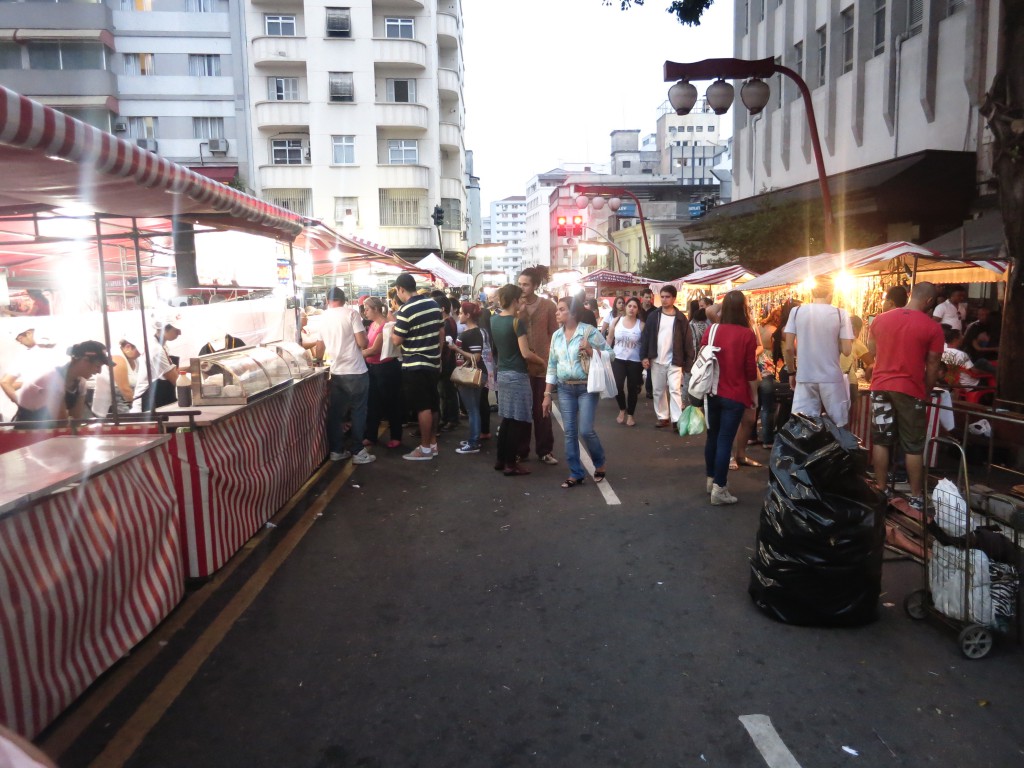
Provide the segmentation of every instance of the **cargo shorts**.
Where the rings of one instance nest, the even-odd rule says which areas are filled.
[[[871,391],[872,440],[876,445],[892,447],[897,439],[905,453],[913,455],[923,454],[927,428],[926,402],[900,392],[884,391]]]

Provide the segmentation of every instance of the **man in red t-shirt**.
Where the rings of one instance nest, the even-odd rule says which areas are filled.
[[[928,396],[937,379],[944,340],[940,324],[930,316],[936,302],[937,291],[933,283],[923,282],[914,286],[911,298],[906,307],[891,310],[877,316],[871,325],[868,346],[875,358],[871,386],[873,461],[876,485],[882,490],[886,490],[891,447],[897,438],[906,455],[906,463],[911,492],[910,505],[919,510],[923,505],[924,475],[923,453],[926,436],[926,411]]]

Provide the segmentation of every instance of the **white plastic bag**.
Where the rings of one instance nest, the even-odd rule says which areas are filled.
[[[609,350],[600,351],[601,361],[605,371],[605,387],[601,394],[601,399],[615,398],[617,394],[617,387],[615,383],[614,371],[612,365],[612,354]]]
[[[994,624],[994,608],[991,592],[991,579],[989,567],[989,557],[979,549],[969,549],[970,559],[965,557],[965,551],[956,547],[934,543],[929,562],[929,585],[935,608],[945,615],[958,620],[966,620],[987,626]],[[968,610],[965,616],[963,605],[965,570],[970,569],[970,591],[968,595]]]
[[[392,335],[395,326],[395,322],[389,322],[384,325],[381,332],[383,339],[381,353],[381,359],[402,358],[402,351],[401,346],[393,344]]]
[[[589,369],[587,391],[591,393],[603,393],[605,390],[605,369],[600,358],[600,350],[593,349]]]
[[[967,518],[967,505],[955,484],[944,477],[937,483],[932,495],[936,523],[946,532],[952,536],[962,536],[966,534]]]

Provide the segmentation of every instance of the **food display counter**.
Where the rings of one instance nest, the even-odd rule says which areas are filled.
[[[179,515],[174,501],[171,477],[170,435],[54,437],[0,454],[0,625],[0,721],[26,736],[33,737],[111,666],[158,625],[183,597],[184,576],[179,537]]]
[[[243,384],[242,402],[229,402],[237,399],[206,396],[187,412],[199,414],[190,417],[175,414],[180,409],[173,404],[157,410],[169,417],[169,427],[174,429],[171,472],[182,529],[182,549],[187,577],[204,578],[215,572],[257,532],[305,482],[328,455],[325,425],[328,393],[326,371],[285,359],[285,354],[308,360],[303,349],[300,354],[285,342],[199,358],[217,364],[233,378],[251,370],[239,368],[233,352],[242,360],[255,361],[262,371],[278,370],[264,379],[252,375]],[[272,368],[270,356],[285,368]],[[198,384],[193,376],[193,391]]]

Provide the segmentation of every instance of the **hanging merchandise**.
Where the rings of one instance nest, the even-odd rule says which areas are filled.
[[[865,479],[867,456],[854,434],[837,426],[826,417],[816,419],[795,413],[778,434],[771,454],[769,482],[760,518],[748,592],[759,608],[773,618],[791,624],[823,626],[856,626],[875,621],[880,593],[886,497]]]

